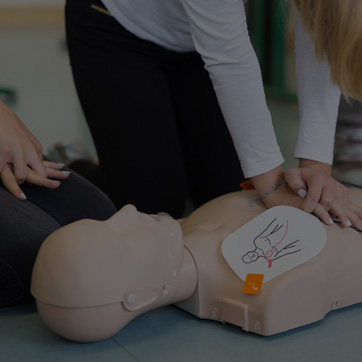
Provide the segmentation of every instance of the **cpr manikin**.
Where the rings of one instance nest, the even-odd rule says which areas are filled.
[[[355,230],[342,228],[338,225],[322,226],[326,241],[315,256],[308,258],[301,254],[303,238],[286,239],[288,225],[281,223],[275,218],[252,240],[245,240],[245,248],[235,260],[254,267],[260,261],[266,271],[276,270],[280,263],[299,255],[308,259],[278,275],[265,279],[259,293],[255,295],[242,293],[244,282],[223,250],[226,242],[239,228],[253,223],[265,210],[263,203],[248,204],[257,195],[252,191],[242,191],[220,197],[206,204],[184,219],[176,221],[167,215],[148,215],[138,212],[133,206],[127,205],[107,221],[82,220],[61,228],[48,237],[40,249],[34,268],[31,289],[41,317],[50,328],[61,336],[76,341],[98,341],[112,336],[138,315],[160,306],[177,303],[180,307],[201,318],[208,318],[237,325],[246,330],[265,335],[271,335],[314,322],[323,318],[329,311],[357,303],[362,301],[362,290],[359,286],[362,279],[362,235]],[[362,191],[351,188],[352,201],[362,205]],[[270,244],[271,235],[282,234],[269,250],[260,245],[261,240]],[[319,231],[314,234],[316,243],[323,236]]]

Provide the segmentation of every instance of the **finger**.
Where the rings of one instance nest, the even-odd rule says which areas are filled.
[[[315,175],[311,178],[308,181],[308,188],[306,196],[302,206],[303,210],[308,211],[306,212],[312,213],[313,211],[320,202],[322,195],[326,185],[325,175],[318,174],[320,175]]]
[[[358,207],[353,205],[349,200],[349,190],[343,185],[337,182],[335,182],[327,186],[323,189],[323,193],[321,199],[321,204],[333,215],[339,220],[344,227],[350,227],[352,224],[352,219],[356,222],[358,222],[359,217],[353,209]]]
[[[354,213],[350,213],[348,219],[349,219],[351,223],[351,227],[355,228],[356,229],[361,232],[362,230],[362,220],[357,214],[353,212]]]
[[[12,173],[14,176],[16,180],[17,184],[22,184],[26,180],[29,170],[29,168],[28,168],[22,152],[16,152],[14,155],[13,159],[7,165],[11,164],[12,168]]]
[[[347,221],[344,222],[344,226],[349,227],[347,226],[351,226],[361,231],[362,231],[362,208],[352,202],[349,201],[349,202],[345,204],[345,207],[347,215]],[[340,216],[336,216],[339,218],[340,220]]]
[[[42,157],[33,154],[31,157],[32,158],[27,158],[27,165],[29,165],[33,171],[44,177],[47,177],[48,175],[46,169],[46,167],[44,166]]]
[[[51,161],[43,161],[43,164],[45,168],[50,168],[54,169],[59,170],[63,169],[65,165],[64,163],[59,163]]]
[[[51,189],[55,189],[59,187],[61,183],[57,180],[52,180],[48,178],[42,176],[32,170],[30,170],[28,175],[27,182],[28,182],[35,185]]]
[[[313,212],[314,215],[318,217],[321,221],[327,225],[331,225],[334,223],[330,215],[324,208],[322,205],[318,204],[315,208]]]
[[[292,191],[297,194],[301,197],[305,197],[307,193],[307,186],[300,172],[300,169],[296,168],[290,168],[292,169],[288,169],[285,173],[285,180]]]
[[[48,177],[55,179],[64,179],[68,178],[71,172],[67,170],[55,170],[51,168],[47,168],[46,170],[47,170]]]
[[[2,158],[1,156],[0,161],[0,171],[1,173],[3,169],[7,164],[8,160],[6,158]]]
[[[337,203],[335,203],[331,209],[331,211],[340,222],[343,227],[348,227],[352,226],[352,222],[351,222],[349,217],[351,213],[350,211],[348,214],[348,210],[347,208],[342,206]]]
[[[361,219],[362,219],[362,209],[361,207],[357,205],[352,202],[349,202],[348,205],[351,210]]]
[[[2,181],[4,186],[12,195],[21,200],[26,200],[26,197],[24,193],[17,183],[16,179],[9,165],[6,165],[3,169],[0,176],[1,180]]]
[[[315,209],[319,203],[322,191],[322,188],[315,185],[314,187],[309,188],[304,201],[302,205],[302,209],[307,212],[312,213]]]
[[[332,206],[335,201],[335,191],[330,187],[324,187],[322,191],[322,194],[319,202],[324,208],[328,213],[331,210]]]

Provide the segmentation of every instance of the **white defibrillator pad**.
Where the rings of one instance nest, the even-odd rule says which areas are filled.
[[[314,216],[299,209],[288,206],[277,206],[267,210],[228,236],[222,243],[222,253],[226,261],[237,275],[245,282],[247,274],[263,274],[265,283],[312,258],[321,252],[325,245],[326,241],[326,232],[324,227],[320,221]]]

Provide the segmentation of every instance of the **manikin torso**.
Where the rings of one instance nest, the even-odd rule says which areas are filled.
[[[161,216],[159,223],[147,215],[132,210],[132,215],[122,210],[104,223],[89,221],[79,222],[59,230],[46,240],[39,253],[33,275],[32,291],[43,319],[54,331],[67,338],[80,341],[94,341],[109,337],[138,315],[161,305],[176,303],[182,308],[199,317],[228,322],[262,335],[270,335],[301,326],[322,319],[330,310],[362,301],[362,290],[354,287],[362,279],[362,265],[359,260],[362,252],[362,237],[358,232],[335,225],[326,227],[327,239],[326,246],[317,256],[263,284],[261,292],[257,295],[242,294],[243,281],[236,275],[223,256],[221,250],[222,242],[233,232],[266,210],[261,202],[249,208],[249,203],[256,196],[251,190],[224,195],[206,204],[178,223],[172,219]],[[354,202],[362,204],[362,193],[358,190],[351,190]],[[107,264],[107,268],[94,268],[95,261],[99,265]],[[180,243],[179,234],[183,235],[184,249]]]
[[[185,302],[179,304],[180,307],[201,318],[208,318],[237,325],[247,330],[264,335],[271,335],[314,322],[323,318],[329,311],[362,301],[362,290],[354,288],[362,278],[362,264],[360,258],[362,251],[362,235],[353,229],[343,229],[337,224],[325,228],[327,237],[326,246],[317,256],[264,284],[259,295],[247,295],[242,293],[244,283],[232,270],[223,256],[221,250],[222,241],[230,234],[265,210],[261,203],[249,207],[253,194],[234,193],[224,196],[207,204],[206,209],[200,208],[189,217],[181,222],[184,236],[184,245],[191,253],[196,262],[198,273],[198,284],[194,295]],[[351,190],[352,200],[360,205],[362,199],[360,190]]]

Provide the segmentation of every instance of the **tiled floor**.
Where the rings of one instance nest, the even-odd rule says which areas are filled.
[[[133,321],[112,338],[102,342],[89,344],[80,344],[67,341],[52,333],[41,321],[33,305],[14,307],[0,309],[0,362],[21,362],[25,361],[50,362],[55,361],[70,362],[116,361],[129,362],[140,361],[145,362],[194,361],[217,362],[250,361],[263,362],[284,361],[293,362],[316,361],[340,362],[344,360],[349,362],[360,361],[362,353],[361,333],[362,329],[362,304],[332,312],[323,321],[272,337],[261,337],[244,331],[234,326],[206,320],[200,320],[173,306],[167,307],[147,313]],[[296,132],[296,105],[270,101],[270,108],[275,122],[277,135],[282,149],[287,156],[286,161],[288,166],[295,164],[291,156]]]

